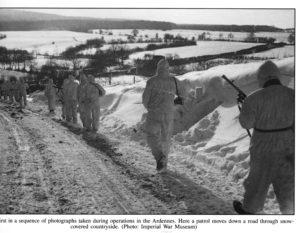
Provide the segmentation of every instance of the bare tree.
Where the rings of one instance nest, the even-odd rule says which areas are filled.
[[[219,39],[222,40],[223,38],[223,33],[219,33]]]
[[[185,65],[175,65],[170,68],[171,72],[176,74],[179,75],[184,74],[186,71]],[[174,60],[178,59],[181,57],[177,54],[174,54],[173,59]]]
[[[294,44],[295,42],[295,33],[291,33],[288,37],[288,41],[290,44]]]
[[[231,40],[233,40],[234,36],[234,35],[231,31],[228,35],[228,39]]]
[[[138,35],[139,31],[137,29],[133,29],[132,32],[133,36],[136,37]]]

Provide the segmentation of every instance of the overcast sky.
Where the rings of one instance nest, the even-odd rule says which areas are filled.
[[[281,28],[287,28],[294,27],[294,11],[290,9],[281,10],[271,9],[273,10],[251,9],[25,9],[28,11],[42,12],[70,16],[81,16],[103,18],[138,19],[160,21],[167,21],[181,24],[229,24],[246,25],[244,24],[253,25],[266,25],[275,26]]]

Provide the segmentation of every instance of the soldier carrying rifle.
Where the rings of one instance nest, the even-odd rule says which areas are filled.
[[[293,90],[282,85],[279,79],[279,69],[273,62],[267,61],[259,67],[257,74],[258,82],[260,89],[247,96],[239,94],[238,102],[242,104],[239,119],[241,126],[248,130],[253,128],[253,133],[250,143],[250,169],[249,174],[244,183],[245,191],[243,203],[234,200],[234,209],[240,214],[256,214],[263,213],[264,204],[270,186],[272,183],[280,209],[283,214],[294,214],[294,174],[295,170],[294,163],[294,131],[295,109],[295,95]]]

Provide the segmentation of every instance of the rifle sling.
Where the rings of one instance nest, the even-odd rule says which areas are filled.
[[[174,80],[176,88],[176,95],[179,96],[178,89],[177,82],[175,77],[172,77]]]
[[[289,126],[289,127],[274,129],[264,129],[254,128],[255,131],[265,133],[277,132],[281,132],[290,130],[294,130],[294,127],[293,126]]]

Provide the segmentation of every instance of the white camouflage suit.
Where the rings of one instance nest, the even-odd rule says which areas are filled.
[[[246,98],[241,110],[239,118],[241,126],[246,129],[254,128],[250,144],[250,171],[248,176],[244,183],[245,191],[243,205],[243,209],[251,213],[260,213],[263,209],[266,197],[270,184],[272,184],[280,209],[283,214],[294,214],[294,132],[293,128],[295,117],[295,95],[294,90],[281,85],[278,78],[279,71],[276,65],[270,61],[266,61],[259,69],[257,74],[259,85],[263,88],[256,91]]]
[[[86,128],[90,131],[92,131],[97,132],[99,128],[100,110],[100,97],[105,95],[106,92],[103,87],[99,84],[95,82],[95,79],[93,75],[88,75],[88,82],[86,85],[84,89],[85,93],[84,95],[85,109],[86,114],[84,116],[86,124]]]
[[[86,94],[85,89],[87,85],[87,80],[86,76],[82,73],[80,76],[80,83],[77,89],[78,107],[80,115],[80,118],[82,122],[84,128],[87,128],[86,117],[87,108],[86,107],[85,96]]]
[[[72,122],[71,121],[76,124],[77,122],[77,89],[79,84],[78,84],[73,75],[69,75],[69,81],[66,83],[64,93],[65,106],[66,112],[66,119],[68,122]]]
[[[147,136],[147,140],[148,144],[157,163],[157,170],[166,169],[167,165],[169,150],[170,150],[171,138],[173,130],[174,110],[175,110],[174,103],[174,99],[176,92],[176,87],[174,79],[169,73],[169,63],[163,59],[158,62],[157,69],[157,74],[148,80],[142,97],[143,104],[148,111],[146,120],[145,129]],[[158,167],[161,162],[163,167]]]
[[[20,107],[23,108],[26,106],[27,106],[27,95],[26,97],[27,93],[28,85],[25,81],[23,77],[20,77],[19,79],[19,83],[18,87],[20,95],[19,93],[19,99]]]
[[[69,82],[69,81],[68,77],[67,79],[64,79],[62,87],[62,118],[65,119],[66,119],[66,105],[67,107],[66,98],[66,93],[65,95],[67,87],[67,86]]]
[[[51,112],[55,111],[56,94],[56,89],[52,79],[49,79],[48,83],[45,90],[45,95],[47,98],[48,102],[48,106],[49,112]]]

